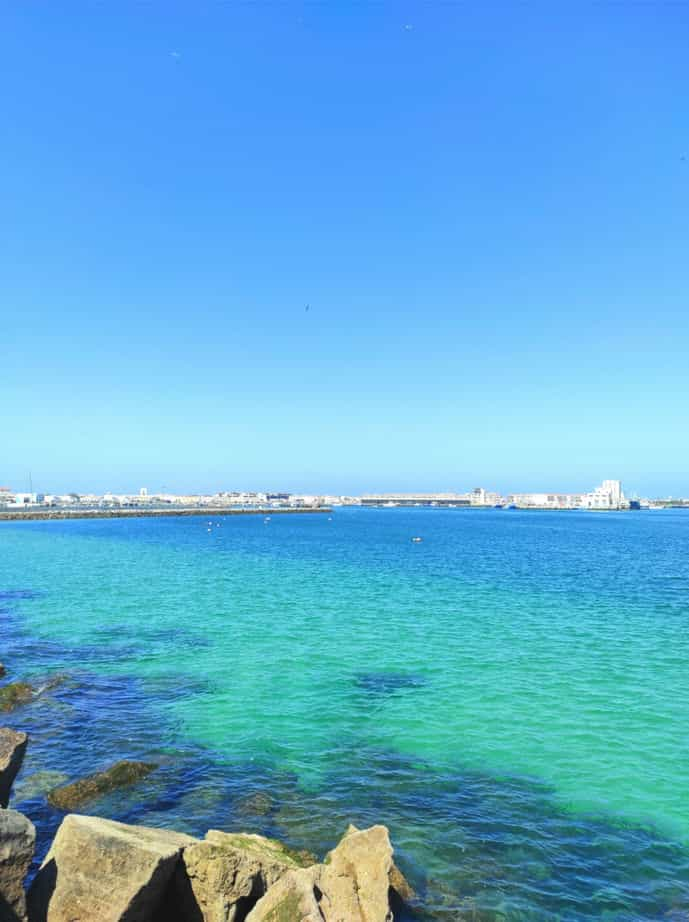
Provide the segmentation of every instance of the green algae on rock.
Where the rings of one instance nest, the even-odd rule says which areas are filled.
[[[12,710],[17,706],[33,700],[34,696],[34,691],[30,683],[19,681],[0,686],[0,711],[8,712]]]
[[[226,922],[243,919],[252,905],[286,874],[312,864],[311,857],[295,851],[280,842],[257,834],[231,833],[209,830],[204,840],[185,848],[174,879],[173,888],[162,916],[167,922],[186,922],[193,919],[205,922]]]
[[[48,801],[52,806],[65,811],[73,810],[85,803],[111,791],[123,787],[131,785],[144,778],[158,767],[157,764],[123,760],[116,763],[107,769],[53,790],[48,795]]]
[[[237,812],[243,815],[265,816],[271,813],[274,807],[274,800],[267,792],[258,791],[240,798],[237,802],[236,806]]]

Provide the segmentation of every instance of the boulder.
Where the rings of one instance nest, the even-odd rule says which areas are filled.
[[[288,872],[312,863],[313,856],[308,853],[294,851],[277,841],[258,835],[226,833],[210,830],[203,841],[186,848],[176,872],[167,919],[199,920],[205,922],[233,922],[244,919],[248,911],[272,885]]]
[[[350,826],[342,841],[326,858],[323,864],[292,872],[286,875],[261,898],[247,917],[246,922],[362,922],[393,922],[389,899],[391,886],[392,852],[387,829],[383,826],[375,826],[362,831]]]
[[[35,837],[35,828],[29,820],[17,811],[0,809],[0,922],[26,922],[26,904],[23,883],[34,853]]]
[[[34,694],[32,686],[27,682],[18,682],[8,683],[0,688],[0,712],[8,712],[12,710],[17,706],[33,700]]]
[[[50,791],[48,795],[48,801],[52,806],[65,811],[75,810],[87,802],[113,790],[130,785],[145,777],[158,767],[156,764],[123,760],[103,771]]]
[[[397,866],[393,860],[391,867],[389,877],[389,882],[390,888],[395,899],[399,902],[406,904],[412,902],[417,899],[417,894]]]
[[[393,852],[387,828],[380,824],[360,831],[351,825],[337,847],[327,855],[315,884],[322,895],[318,903],[325,922],[392,922],[392,914],[389,903],[390,873],[393,865],[392,856]]]
[[[193,837],[167,830],[133,826],[99,818],[72,814],[64,818],[51,847],[29,891],[28,901],[31,922],[144,922],[156,913],[184,848],[197,842]]]
[[[246,917],[246,922],[323,922],[323,917],[320,910],[315,885],[315,878],[319,875],[316,867],[297,871],[290,871],[271,887]]]
[[[7,807],[9,802],[11,786],[22,764],[27,746],[28,738],[26,733],[12,730],[3,726],[0,730],[0,808]]]

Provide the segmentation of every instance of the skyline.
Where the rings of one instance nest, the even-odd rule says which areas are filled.
[[[455,484],[445,489],[439,488],[400,491],[376,490],[346,493],[330,490],[290,490],[279,487],[240,488],[227,486],[209,491],[172,490],[166,486],[158,490],[142,485],[135,489],[97,491],[85,489],[51,490],[37,489],[31,477],[27,483],[27,490],[0,482],[0,503],[6,493],[26,496],[35,495],[55,498],[68,496],[125,497],[148,500],[163,497],[195,496],[207,498],[211,496],[264,494],[340,498],[369,498],[383,493],[390,498],[401,495],[418,495],[425,494],[437,496],[466,495],[477,492],[485,493],[490,497],[504,498],[519,495],[532,494],[561,496],[591,493],[594,485],[576,489],[553,489],[541,486],[535,490],[522,490],[518,487],[498,489],[493,485],[475,484],[471,487]],[[618,484],[627,499],[645,498],[656,499],[685,499],[688,495],[658,494],[640,494],[638,490],[627,488],[621,480],[602,478],[604,488],[610,484]]]
[[[78,27],[57,8],[4,7],[0,12],[0,72],[10,93],[4,122],[14,128],[0,149],[0,178],[6,218],[0,229],[2,321],[0,481],[19,489],[32,471],[35,488],[62,493],[80,483],[93,492],[139,489],[202,492],[222,488],[358,493],[381,490],[441,490],[484,483],[496,489],[588,490],[608,470],[641,495],[689,494],[686,358],[689,333],[685,261],[689,202],[689,144],[681,89],[689,77],[686,7],[611,4],[556,10],[537,4],[489,6],[209,6],[197,11],[154,4],[81,8]]]

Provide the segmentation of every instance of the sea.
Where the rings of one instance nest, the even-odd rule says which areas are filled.
[[[30,679],[41,692],[34,702],[2,716],[2,722],[29,731],[31,744],[11,802],[37,824],[39,862],[63,816],[46,803],[48,789],[126,758],[154,762],[160,767],[141,783],[90,803],[84,812],[202,835],[209,828],[263,833],[324,856],[349,825],[387,824],[399,865],[419,895],[405,920],[592,920],[688,922],[689,918],[689,510],[596,513],[504,510],[339,508],[325,515],[213,516],[0,523],[0,656],[11,679]]]

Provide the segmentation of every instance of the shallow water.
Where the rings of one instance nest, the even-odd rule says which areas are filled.
[[[348,823],[387,822],[404,866],[418,888],[427,910],[444,919],[689,919],[689,513],[678,512],[604,514],[415,509],[411,510],[341,510],[329,516],[111,520],[1,524],[0,533],[0,657],[15,675],[65,673],[70,677],[7,721],[32,731],[32,747],[14,802],[38,821],[43,847],[60,819],[45,803],[39,772],[59,772],[71,777],[127,756],[158,760],[163,767],[139,787],[93,805],[94,812],[201,833],[209,827],[263,831],[320,851],[332,846]]]

